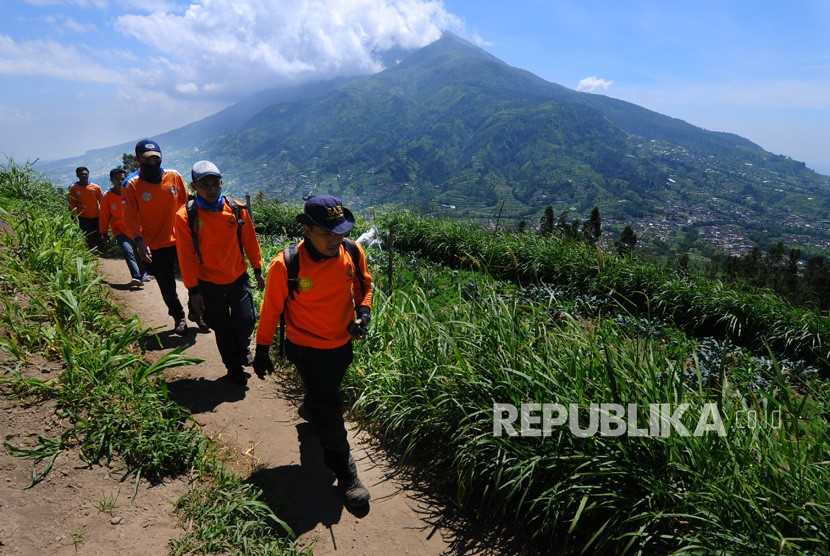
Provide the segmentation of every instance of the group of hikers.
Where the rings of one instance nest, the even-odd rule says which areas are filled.
[[[173,322],[173,334],[187,335],[187,318],[204,331],[212,331],[230,383],[243,388],[250,376],[243,367],[251,366],[260,380],[275,370],[269,351],[281,319],[285,324],[285,354],[298,370],[305,392],[298,414],[316,425],[325,463],[337,478],[337,486],[350,508],[366,505],[371,495],[360,480],[347,438],[340,385],[353,357],[352,342],[366,337],[371,319],[372,280],[363,248],[345,237],[355,224],[354,216],[336,196],[320,195],[309,197],[296,220],[303,225],[304,239],[284,249],[272,260],[264,277],[261,250],[247,206],[222,195],[222,173],[211,160],[196,161],[191,170],[192,196],[179,172],[162,167],[162,152],[156,140],[143,139],[134,146],[139,169],[130,174],[119,168],[110,171],[111,188],[105,193],[89,180],[89,170],[83,166],[76,170],[77,181],[69,187],[68,201],[91,250],[107,244],[110,228],[127,262],[133,287],[141,287],[154,277]],[[188,318],[176,290],[176,267],[188,292]],[[260,312],[256,309],[247,266],[251,266],[258,290],[264,290]],[[257,343],[253,357],[250,350],[252,335]]]

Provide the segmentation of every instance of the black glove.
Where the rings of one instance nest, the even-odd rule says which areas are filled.
[[[363,327],[367,332],[371,321],[371,308],[364,306],[360,306],[357,310],[358,319],[363,322]]]
[[[362,339],[366,337],[371,319],[370,312],[370,308],[361,305],[358,310],[358,319],[350,323],[348,327],[349,332],[355,339]]]
[[[274,372],[274,367],[269,354],[270,345],[257,345],[256,348],[253,364],[253,368],[256,374],[259,379],[264,379],[265,375]]]

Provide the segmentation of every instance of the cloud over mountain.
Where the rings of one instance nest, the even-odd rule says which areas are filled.
[[[301,82],[338,76],[373,73],[382,70],[381,54],[392,49],[413,50],[439,39],[443,29],[460,28],[461,22],[446,11],[440,2],[417,0],[302,0],[291,2],[268,0],[198,0],[182,11],[166,10],[143,14],[128,14],[117,17],[115,27],[132,38],[146,44],[151,53],[149,67],[142,72],[145,79],[174,95],[203,95],[232,96],[285,82]]]

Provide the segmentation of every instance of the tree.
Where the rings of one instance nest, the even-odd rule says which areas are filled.
[[[543,236],[552,236],[554,229],[554,214],[552,206],[548,205],[545,209],[544,215],[540,221],[540,228],[539,233]]]
[[[139,164],[136,155],[128,153],[122,153],[122,161],[121,168],[127,171],[128,173],[139,169]]]
[[[599,209],[595,206],[591,212],[588,220],[584,222],[582,232],[587,242],[591,244],[596,244],[600,239],[602,232],[602,224]]]
[[[637,241],[637,236],[630,225],[626,225],[622,231],[619,238],[616,242],[616,246],[619,256],[625,256],[631,253],[636,245]]]

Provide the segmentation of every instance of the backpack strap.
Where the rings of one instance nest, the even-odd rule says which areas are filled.
[[[361,256],[360,251],[355,241],[348,238],[343,238],[343,244],[346,250],[349,254],[355,268],[355,274],[357,275],[361,288],[362,297],[366,295],[366,288],[364,274],[363,276],[360,263],[361,261]]]
[[[188,224],[190,229],[195,252],[200,264],[204,264],[203,258],[200,249],[198,238],[199,226],[198,211],[195,196],[189,195],[189,199],[186,205],[186,209]],[[242,227],[244,223],[241,212],[244,207],[241,206],[235,201],[224,195],[223,197],[231,209],[237,222],[237,238],[240,251],[244,259],[245,255],[242,238]]]
[[[241,211],[244,207],[234,200],[226,196],[225,199],[232,211],[237,222],[237,238],[240,251],[244,260],[245,254],[242,239],[242,227],[245,223],[241,215]]]
[[[198,213],[195,197],[189,194],[186,206],[186,210],[188,225],[190,229],[195,252],[199,261],[200,265],[204,263],[200,249],[198,239],[199,224]]]
[[[287,282],[289,298],[293,300],[295,292],[299,293],[299,281],[298,277],[300,264],[298,253],[298,244],[292,243],[283,249],[284,261],[287,272]],[[280,316],[279,333],[279,356],[285,356],[285,306],[283,312]]]

